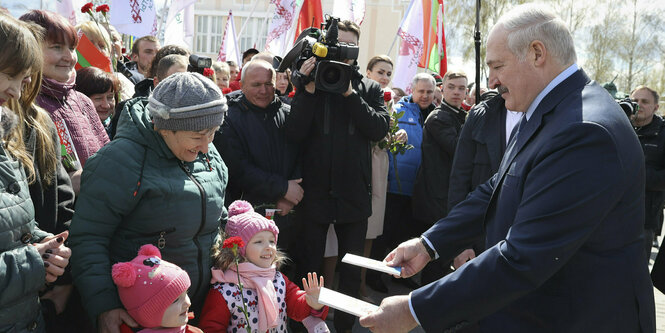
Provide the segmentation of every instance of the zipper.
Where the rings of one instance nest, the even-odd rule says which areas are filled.
[[[198,283],[196,289],[192,295],[196,295],[200,289],[202,285],[203,274],[202,259],[202,251],[198,237],[202,230],[205,224],[206,218],[206,194],[204,189],[201,184],[197,181],[191,172],[189,167],[181,161],[177,161],[180,167],[187,175],[193,183],[197,186],[199,190],[201,195],[202,213],[201,222],[199,228],[194,236],[193,240],[197,248],[197,264],[199,273],[198,278]]]
[[[157,241],[157,246],[160,250],[161,249],[165,248],[166,241],[164,237],[166,235],[175,231],[176,230],[175,226],[158,232],[142,233],[136,233],[136,236],[130,236],[126,238],[129,239],[135,239],[143,237],[146,237],[159,236],[158,240]]]

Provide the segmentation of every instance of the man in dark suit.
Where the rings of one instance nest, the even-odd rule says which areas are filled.
[[[531,4],[517,7],[501,18],[489,34],[486,61],[489,67],[489,84],[501,93],[508,109],[526,113],[504,155],[497,173],[421,237],[403,243],[385,259],[391,266],[402,266],[402,276],[412,276],[434,257],[451,258],[479,234],[485,232],[487,250],[451,274],[406,296],[396,296],[384,299],[379,310],[362,317],[359,323],[375,332],[406,332],[419,324],[428,332],[455,330],[477,321],[482,332],[655,332],[655,316],[653,291],[643,250],[644,180],[644,161],[638,140],[627,118],[610,96],[577,67],[573,40],[563,21],[541,7]]]

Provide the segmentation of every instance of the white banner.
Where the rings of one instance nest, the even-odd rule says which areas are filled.
[[[76,13],[74,5],[72,0],[56,0],[56,12],[66,18],[74,27],[77,23]],[[80,6],[79,8],[78,7],[80,13]]]
[[[230,10],[229,13],[226,25],[218,55],[218,61],[234,61],[240,66],[242,65],[240,53],[238,46],[237,37],[234,23],[232,13]]]
[[[114,0],[110,6],[110,23],[121,33],[138,37],[149,35],[156,35],[157,31],[157,26],[156,7],[153,0]]]
[[[181,10],[174,17],[166,26],[164,34],[164,45],[178,45],[192,50],[193,43],[194,21],[194,6],[193,4]]]
[[[402,21],[398,30],[398,34],[401,38],[401,43],[399,49],[392,83],[393,87],[397,87],[402,89],[408,93],[412,93],[410,84],[412,79],[417,73],[419,60],[424,48],[423,17],[423,8],[422,1],[430,1],[428,0],[412,0],[410,5]]]
[[[290,50],[293,45],[295,30],[295,23],[299,14],[302,1],[292,0],[271,0],[271,4],[275,4],[275,13],[272,18],[266,42],[265,50],[274,54],[282,57]]]
[[[347,20],[352,21],[359,25],[361,25],[364,19],[365,13],[365,0],[334,0],[333,7],[332,16],[340,18],[342,20]]]

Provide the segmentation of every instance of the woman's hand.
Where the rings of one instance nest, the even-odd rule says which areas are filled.
[[[320,290],[324,285],[324,279],[322,276],[317,279],[317,273],[307,273],[307,279],[302,278],[302,282],[304,290],[306,293],[306,302],[311,308],[315,310],[319,310],[323,308],[323,304],[318,303],[318,301]]]
[[[68,236],[68,231],[65,231],[57,235],[47,237],[39,243],[33,244],[42,257],[46,271],[46,282],[53,282],[64,273],[66,267],[69,263],[69,259],[71,255],[71,250],[63,244]]]
[[[101,313],[98,317],[97,321],[99,330],[100,333],[120,333],[120,326],[124,323],[131,327],[139,327],[135,320],[131,317],[125,309],[117,308]]]

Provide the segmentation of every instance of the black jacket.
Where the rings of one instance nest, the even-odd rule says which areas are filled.
[[[416,178],[412,200],[413,216],[417,219],[429,225],[446,216],[447,208],[449,179],[455,151],[462,126],[465,120],[466,114],[463,110],[457,109],[443,101],[441,105],[428,115],[424,123],[422,143],[422,160]]]
[[[497,96],[489,100],[481,103],[470,111],[465,124],[462,129],[457,146],[453,163],[448,192],[448,211],[463,200],[479,185],[484,183],[496,173],[498,169],[505,150],[506,135],[505,130],[506,113],[505,102],[501,96]]]
[[[354,93],[346,97],[317,90],[313,95],[302,89],[297,90],[291,105],[291,113],[285,125],[287,137],[294,142],[302,143],[303,155],[303,182],[304,196],[301,210],[306,218],[313,218],[320,223],[340,223],[357,221],[368,218],[371,214],[371,141],[378,141],[385,137],[388,131],[389,116],[384,106],[383,92],[376,81],[363,78],[353,80]]]
[[[651,123],[636,130],[640,142],[645,156],[646,177],[645,208],[645,229],[655,229],[660,226],[663,216],[663,204],[665,201],[665,123],[660,116],[654,115]]]
[[[297,144],[287,142],[283,126],[290,111],[290,106],[283,103],[277,98],[264,109],[251,104],[241,92],[228,99],[228,113],[222,126],[216,134],[213,142],[227,165],[229,174],[229,184],[227,188],[227,204],[240,197],[256,206],[262,204],[273,204],[287,193],[288,185],[288,180],[298,178],[299,149]]]

